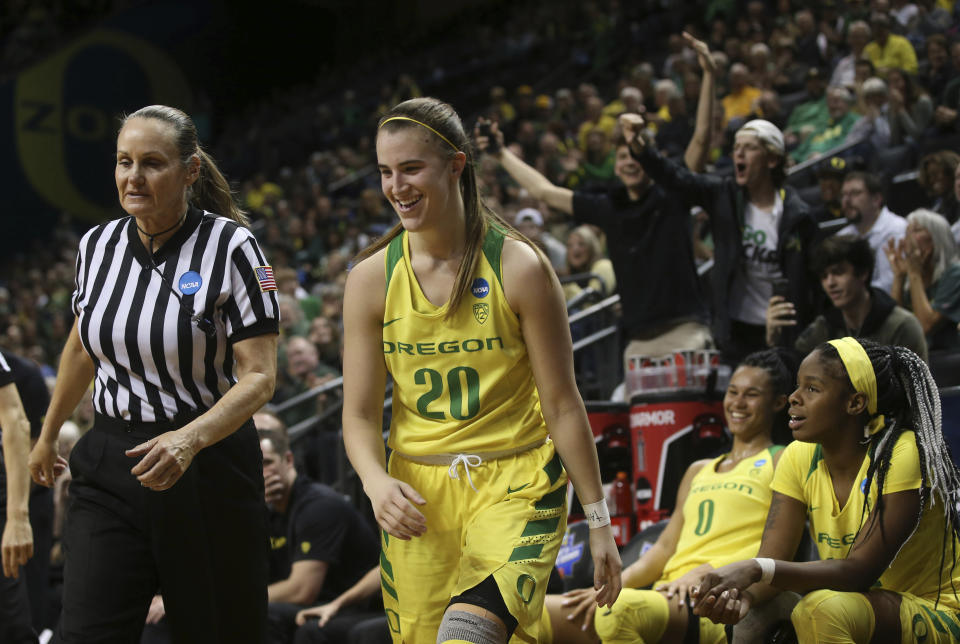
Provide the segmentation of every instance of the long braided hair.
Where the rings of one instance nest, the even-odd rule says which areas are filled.
[[[919,456],[922,481],[920,513],[917,518],[918,525],[923,512],[939,504],[946,518],[941,553],[941,573],[949,540],[951,553],[951,575],[957,563],[956,543],[960,536],[960,471],[954,463],[951,452],[943,437],[941,422],[941,406],[938,389],[926,363],[911,350],[900,346],[885,346],[864,340],[859,340],[872,364],[877,381],[877,415],[884,415],[884,427],[869,437],[868,451],[870,457],[865,490],[869,490],[875,479],[877,486],[877,506],[870,525],[878,521],[882,532],[883,490],[896,442],[904,431],[913,430]],[[846,374],[837,349],[828,343],[817,348],[823,358],[835,360]],[[861,516],[861,530],[867,507],[866,494]],[[871,420],[864,411],[863,425]]]

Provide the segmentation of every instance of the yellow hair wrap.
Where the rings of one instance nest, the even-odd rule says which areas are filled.
[[[419,125],[429,130],[449,145],[456,152],[460,151],[453,143],[439,132],[430,126],[424,123],[409,117],[403,116],[396,116],[385,119],[380,125],[381,128],[387,123],[391,121],[400,120],[409,121]]]
[[[877,385],[875,372],[872,364],[863,346],[854,337],[846,337],[839,339],[832,340],[828,343],[836,348],[856,391],[867,395],[867,409],[872,418],[865,429],[865,436],[873,435],[883,427],[884,419],[882,415],[877,416]]]

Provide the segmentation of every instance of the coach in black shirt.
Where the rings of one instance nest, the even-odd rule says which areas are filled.
[[[71,451],[71,499],[64,531],[65,566],[62,612],[54,642],[137,642],[153,595],[161,591],[174,642],[264,642],[266,634],[267,541],[260,448],[250,417],[271,397],[275,385],[278,313],[273,273],[232,199],[226,180],[198,144],[195,126],[186,114],[174,108],[152,105],[127,116],[118,136],[115,176],[121,206],[130,216],[95,226],[81,239],[73,304],[76,320],[63,351],[52,400],[29,464],[34,481],[49,486],[53,483],[57,433],[93,380],[96,422]]]
[[[375,530],[344,497],[331,488],[298,475],[294,466],[285,426],[272,414],[259,413],[254,416],[264,461],[265,496],[269,510],[271,548],[268,591],[271,644],[281,644],[293,641],[296,614],[302,608],[334,599],[352,586],[379,561],[380,544]],[[306,627],[316,629],[315,623]]]

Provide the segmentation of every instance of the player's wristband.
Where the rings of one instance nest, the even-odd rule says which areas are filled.
[[[775,572],[775,560],[770,558],[753,558],[757,562],[761,569],[761,577],[760,582],[768,584],[771,584],[773,580]]]
[[[595,503],[586,504],[582,507],[590,529],[600,528],[611,524],[609,512],[605,498]]]

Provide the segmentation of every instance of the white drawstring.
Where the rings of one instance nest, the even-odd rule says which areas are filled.
[[[479,490],[474,486],[470,473],[470,467],[477,467],[483,462],[479,455],[458,454],[453,460],[448,470],[449,478],[459,480],[458,465],[462,464],[469,483],[475,492]]]

